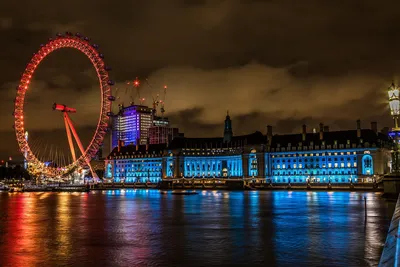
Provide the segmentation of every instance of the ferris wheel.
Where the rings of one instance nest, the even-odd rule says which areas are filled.
[[[23,73],[17,89],[14,112],[13,112],[16,137],[20,150],[28,164],[29,171],[34,174],[40,174],[48,176],[62,176],[70,172],[77,167],[89,166],[95,178],[95,174],[90,166],[90,162],[99,149],[102,143],[109,126],[109,118],[111,115],[111,105],[115,98],[111,93],[111,86],[115,84],[109,77],[108,72],[110,68],[106,67],[104,61],[104,56],[98,50],[98,45],[90,43],[90,39],[82,36],[78,33],[74,34],[67,32],[64,34],[58,34],[54,39],[50,38],[46,44],[42,44],[38,52],[35,53]],[[73,113],[77,111],[62,104],[54,104],[53,109],[60,111],[64,114],[64,120],[69,144],[72,155],[73,161],[65,166],[55,166],[49,165],[39,159],[32,150],[29,144],[24,123],[24,106],[25,98],[36,69],[44,58],[51,53],[62,48],[72,48],[78,50],[88,57],[95,69],[98,77],[101,97],[100,111],[96,129],[90,142],[86,148],[83,147],[76,132],[68,113]],[[73,135],[81,153],[80,157],[76,157],[74,147],[72,140]]]

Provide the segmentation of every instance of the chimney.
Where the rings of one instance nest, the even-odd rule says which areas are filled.
[[[324,128],[323,123],[320,123],[319,126],[319,134],[320,140],[323,140],[323,136]]]
[[[329,132],[329,126],[324,126],[323,129],[324,132]]]
[[[267,137],[273,136],[272,135],[272,126],[271,125],[267,125]]]
[[[377,126],[377,122],[371,122],[371,130],[374,131],[375,135],[376,134],[378,133]]]
[[[305,141],[306,140],[306,136],[307,130],[306,125],[303,125],[302,128],[302,141]]]
[[[357,123],[357,138],[361,138],[361,122],[358,118]]]
[[[136,151],[140,150],[139,149],[139,145],[140,139],[136,139]]]
[[[271,145],[272,139],[272,127],[271,125],[267,125],[267,136],[268,144]]]

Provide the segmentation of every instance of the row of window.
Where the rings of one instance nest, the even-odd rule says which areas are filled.
[[[326,161],[330,162],[331,161],[349,161],[353,160],[356,161],[357,159],[357,157],[352,157],[354,158],[349,157],[343,158],[345,157],[337,158],[338,157],[333,158],[330,157],[326,159],[327,158],[323,158],[319,157],[321,158],[315,158],[306,159],[308,158],[302,159],[286,159],[288,160],[283,159],[282,158],[282,162],[289,162],[287,163],[294,162],[314,162],[314,159],[315,159],[316,162],[321,161],[325,162]],[[272,163],[280,163],[281,161],[281,160],[277,159],[279,160],[272,159]]]
[[[321,164],[306,164],[305,163],[304,168],[320,168],[320,166],[323,168],[338,168],[339,166],[339,164],[338,163],[334,163],[332,166],[332,163],[328,163],[327,165],[325,164],[319,165]],[[303,164],[291,164],[293,165],[287,164],[289,165],[283,164],[281,165],[279,164],[272,166],[272,169],[280,169],[280,168],[284,169],[289,168],[287,169],[294,168],[294,169],[299,168],[299,169],[303,168]],[[357,163],[355,162],[354,161],[352,165],[349,161],[347,164],[343,163],[341,163],[340,162],[340,167],[343,168],[346,166],[348,168],[354,167],[355,168],[357,167]]]
[[[301,154],[302,153],[296,154],[288,154],[290,155],[284,154],[275,154],[270,157],[274,158],[281,157],[281,158],[290,157],[306,157],[311,156],[309,157],[318,156],[324,156],[329,155],[327,156],[336,155],[334,156],[341,155],[351,155],[351,154],[355,155],[358,153],[354,151],[352,152],[346,151],[348,152],[329,152],[313,153],[307,154],[309,153]]]
[[[284,171],[272,171],[272,175],[275,176],[283,176],[300,175],[304,175],[302,174],[309,175],[346,175],[344,174],[351,175],[357,175],[357,170],[351,170],[343,171],[345,170],[327,171],[323,171],[315,170],[313,171],[303,171],[305,172],[299,171],[295,171],[291,172],[289,170],[288,172]]]

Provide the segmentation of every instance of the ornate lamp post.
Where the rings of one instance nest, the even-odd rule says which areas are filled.
[[[392,168],[391,173],[400,173],[400,130],[398,122],[398,119],[400,115],[400,103],[399,92],[400,88],[393,83],[388,89],[388,94],[390,111],[394,121],[394,127],[389,133],[389,135],[392,139],[394,143],[392,151]]]

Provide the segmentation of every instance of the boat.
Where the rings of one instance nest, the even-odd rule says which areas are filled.
[[[171,194],[174,195],[196,195],[199,193],[195,191],[172,191]]]
[[[15,192],[22,192],[22,189],[20,188],[16,188],[12,187],[8,189],[8,192],[12,193]]]
[[[1,185],[0,186],[0,191],[8,191],[9,189],[7,186]]]

